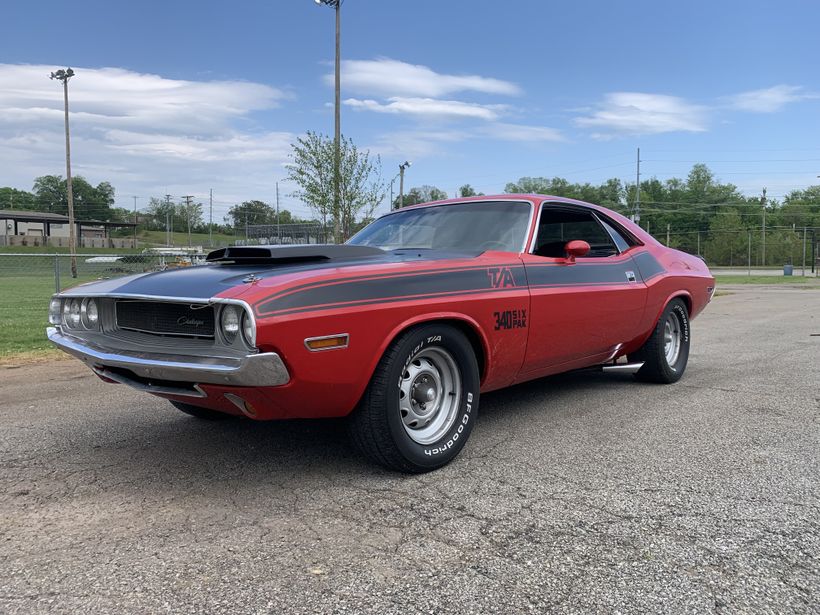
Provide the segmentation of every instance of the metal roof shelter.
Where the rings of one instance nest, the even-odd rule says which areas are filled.
[[[62,225],[68,223],[68,216],[49,212],[22,210],[0,210],[0,220],[6,220],[5,234],[18,234],[18,223],[43,223],[43,236],[50,237],[50,224],[58,224]],[[78,237],[80,237],[82,227],[104,227],[107,236],[109,228],[133,228],[136,224],[132,222],[117,222],[94,220],[75,220],[75,223]],[[13,222],[14,233],[9,233],[8,222]]]

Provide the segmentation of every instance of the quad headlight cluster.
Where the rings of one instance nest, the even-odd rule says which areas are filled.
[[[100,315],[98,301],[94,298],[67,298],[63,299],[55,297],[51,299],[49,307],[49,323],[56,325],[63,325],[70,329],[98,330],[100,326]]]
[[[237,305],[229,304],[222,307],[220,317],[220,326],[222,334],[228,344],[233,344],[239,334],[241,333],[246,344],[251,347],[255,347],[255,325],[251,316],[243,309]]]

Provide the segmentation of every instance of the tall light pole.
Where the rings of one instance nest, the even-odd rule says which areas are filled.
[[[404,206],[403,198],[404,192],[403,188],[404,182],[404,175],[406,168],[410,167],[412,163],[410,161],[406,161],[399,165],[400,187],[399,208]]]
[[[67,201],[68,205],[69,229],[69,245],[72,277],[77,278],[76,243],[73,198],[73,191],[70,158],[69,108],[68,105],[68,80],[76,74],[70,67],[66,69],[60,69],[50,74],[50,79],[57,79],[63,83],[64,95],[64,107],[66,150]]]
[[[341,210],[340,212],[341,192],[340,159],[341,155],[340,148],[341,144],[340,127],[340,8],[343,0],[315,0],[316,4],[334,8],[335,12],[335,106],[334,129],[334,234],[336,243],[341,239],[340,234]]]

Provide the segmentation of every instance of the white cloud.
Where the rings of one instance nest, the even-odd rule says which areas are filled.
[[[670,132],[700,132],[706,130],[706,108],[688,102],[681,98],[666,95],[634,92],[617,92],[606,95],[603,102],[597,105],[591,115],[574,118],[579,127],[598,129],[594,136],[604,138],[616,135],[631,135],[654,134]]]
[[[458,92],[476,92],[491,94],[513,96],[522,93],[518,85],[508,81],[475,75],[451,75],[438,73],[426,66],[416,65],[387,58],[379,58],[375,60],[348,60],[341,62],[343,88],[360,93],[388,97],[423,97],[438,98]],[[325,75],[325,82],[331,85],[334,83],[334,75]]]
[[[484,127],[481,132],[487,136],[501,140],[520,142],[557,142],[565,140],[560,131],[548,127],[524,125],[505,123],[494,123]]]
[[[819,97],[816,95],[805,93],[802,87],[785,85],[781,84],[768,88],[744,92],[727,98],[732,108],[743,111],[758,113],[771,113],[779,111],[789,103]]]
[[[353,98],[345,100],[344,104],[354,109],[384,113],[434,117],[469,118],[488,120],[493,120],[497,118],[499,112],[506,108],[502,105],[484,105],[452,100],[442,100],[427,98],[412,98],[392,97],[388,102],[384,103],[371,99],[357,99]]]
[[[111,181],[118,190],[118,204],[128,204],[128,194],[193,194],[211,187],[223,199],[258,197],[271,198],[276,177],[282,178],[294,133],[256,130],[253,114],[274,108],[290,96],[285,91],[262,84],[242,81],[201,81],[178,80],[116,68],[75,68],[76,76],[69,81],[73,171],[93,182]],[[54,65],[0,65],[0,163],[4,183],[28,189],[36,175],[64,173],[63,95],[60,83],[47,79]]]

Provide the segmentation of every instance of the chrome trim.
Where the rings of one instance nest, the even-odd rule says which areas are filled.
[[[97,298],[85,297],[81,303],[81,323],[84,329],[90,331],[100,331],[100,307],[99,302],[97,302],[98,316],[97,322],[93,325],[89,325],[87,318],[87,309],[88,303],[90,299],[95,299]]]
[[[91,369],[100,377],[117,382],[145,392],[197,398],[206,398],[207,394],[198,385],[194,385],[192,390],[186,389],[179,387],[172,387],[160,385],[146,384],[119,374],[110,371],[100,367],[92,366]]]
[[[623,364],[605,365],[601,367],[604,372],[611,372],[633,374],[640,370],[643,366],[645,362],[641,362],[637,363],[627,363]]]
[[[614,347],[610,355],[606,358],[604,362],[606,363],[610,361],[614,360],[618,353],[622,348],[624,344],[623,343],[619,343],[614,346]]]
[[[55,327],[47,327],[47,338],[62,350],[82,360],[90,366],[119,367],[127,369],[141,377],[204,384],[215,384],[233,386],[279,386],[290,382],[290,376],[280,356],[273,352],[246,355],[240,358],[222,357],[200,357],[159,353],[126,351],[107,348],[70,335]]]
[[[113,299],[132,299],[163,302],[199,304],[205,305],[224,304],[234,304],[242,306],[250,316],[252,321],[253,336],[251,347],[256,348],[257,325],[256,317],[250,304],[241,299],[212,297],[208,298],[195,298],[158,295],[151,295],[131,293],[101,292],[82,292],[83,285],[51,295],[60,299],[85,298],[91,297]],[[215,327],[219,327],[218,321]]]
[[[303,341],[305,346],[310,352],[319,352],[342,349],[348,348],[349,344],[349,333],[341,333],[337,334],[307,338]],[[308,346],[308,342],[317,341],[334,338],[339,338],[344,336],[345,340],[344,345],[317,349],[313,349]]]

